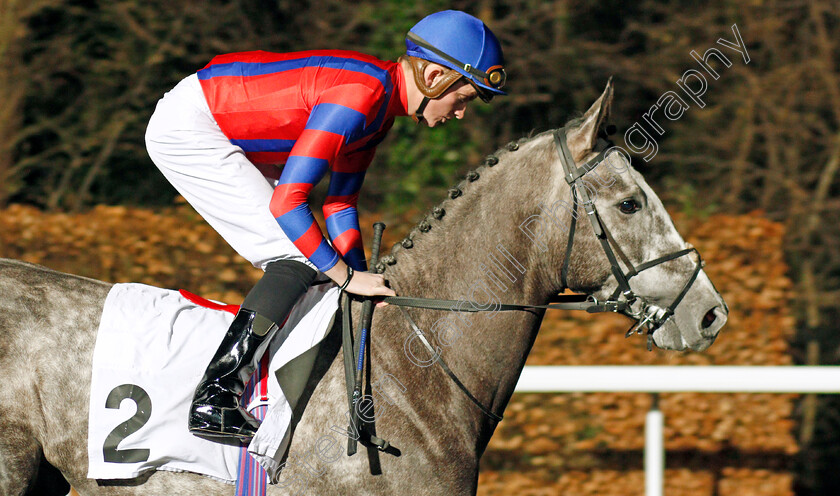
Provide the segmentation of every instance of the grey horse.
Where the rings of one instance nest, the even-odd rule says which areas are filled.
[[[444,495],[476,494],[479,461],[497,424],[433,363],[433,353],[441,356],[482,407],[499,416],[505,410],[540,326],[545,310],[473,313],[401,308],[390,304],[375,311],[371,330],[369,378],[375,410],[375,433],[393,445],[384,452],[363,444],[358,454],[349,458],[344,452],[346,422],[348,406],[343,367],[336,332],[323,345],[306,388],[297,401],[294,432],[285,466],[268,494],[403,494]],[[384,256],[386,278],[399,295],[490,303],[494,296],[505,302],[535,305],[546,303],[562,289],[561,267],[569,256],[567,286],[604,301],[619,285],[591,225],[584,218],[583,205],[571,253],[566,253],[572,210],[550,207],[571,196],[551,131],[506,146],[483,166],[474,171],[400,243]],[[80,494],[152,494],[159,495],[232,494],[233,487],[192,473],[151,472],[135,480],[118,482],[87,480],[86,443],[91,359],[100,312],[111,285],[16,261],[1,260],[0,269],[0,368],[4,379],[0,394],[0,489],[2,495],[24,494],[35,476],[41,457],[57,468]],[[633,265],[687,248],[657,196],[624,157],[613,154],[613,168],[600,165],[594,171],[602,181],[590,194],[601,218]],[[658,348],[703,350],[712,344],[727,318],[727,305],[701,269],[672,317],[651,336]],[[699,261],[685,255],[645,271],[631,279],[632,290],[645,300],[666,305],[685,288]],[[597,137],[609,113],[613,88],[609,82],[605,91],[583,116],[566,126],[567,146],[578,165],[595,156]],[[433,351],[419,341],[404,311],[427,336]],[[357,322],[360,304],[351,311]]]

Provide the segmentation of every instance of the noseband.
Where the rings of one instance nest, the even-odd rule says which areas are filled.
[[[646,333],[648,350],[652,349],[653,333],[664,324],[674,313],[696,279],[703,265],[699,252],[693,247],[673,252],[634,267],[610,233],[598,214],[597,209],[586,188],[577,182],[603,161],[612,148],[611,143],[599,137],[596,144],[597,156],[580,167],[576,167],[567,143],[565,128],[560,128],[553,133],[560,161],[564,169],[565,178],[571,189],[573,200],[573,205],[567,246],[561,271],[561,283],[564,289],[568,287],[567,279],[576,226],[578,207],[581,202],[611,267],[611,271],[617,282],[617,287],[614,293],[602,304],[634,319],[636,323],[627,331],[626,338],[635,333]],[[693,272],[681,291],[668,307],[663,308],[646,301],[634,293],[630,287],[629,280],[643,271],[668,261],[693,253],[696,253],[698,258]],[[626,273],[618,264],[616,252],[628,268]],[[638,300],[641,304],[636,312],[630,308]]]

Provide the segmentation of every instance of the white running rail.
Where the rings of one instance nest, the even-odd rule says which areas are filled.
[[[840,366],[526,366],[514,391],[522,393],[623,392],[657,393],[664,392],[742,393],[810,393],[833,394],[840,393]],[[663,496],[665,459],[664,442],[664,417],[655,400],[646,416],[645,435],[645,496]]]

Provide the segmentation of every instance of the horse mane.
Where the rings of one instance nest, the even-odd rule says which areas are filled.
[[[376,267],[379,273],[384,272],[388,266],[397,264],[396,255],[402,250],[412,249],[416,237],[429,232],[432,228],[432,218],[441,222],[446,215],[446,208],[464,195],[463,190],[465,185],[479,180],[483,172],[489,168],[505,163],[507,158],[522,146],[537,139],[552,131],[545,131],[537,134],[533,131],[516,140],[511,141],[485,157],[483,163],[466,173],[460,181],[449,189],[446,197],[420,220],[404,239],[394,244],[391,248],[390,254],[381,257]]]

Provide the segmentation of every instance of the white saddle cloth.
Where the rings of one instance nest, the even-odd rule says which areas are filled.
[[[240,447],[238,443],[224,444],[201,439],[189,433],[187,426],[188,410],[195,388],[233,318],[230,312],[199,307],[176,292],[139,284],[115,284],[107,297],[94,350],[91,385],[88,446],[89,466],[88,477],[96,479],[128,479],[150,470],[190,471],[231,483],[236,480]],[[276,378],[279,368],[305,352],[316,347],[329,331],[338,306],[339,288],[331,283],[313,286],[296,304],[283,328],[278,331],[269,350],[268,399],[269,408],[265,420],[247,449],[275,480],[282,455],[287,447],[292,408]],[[283,387],[291,396],[299,394],[311,371],[312,360],[302,359],[294,364],[294,375],[284,374]],[[251,409],[266,402],[252,402],[247,409]]]

